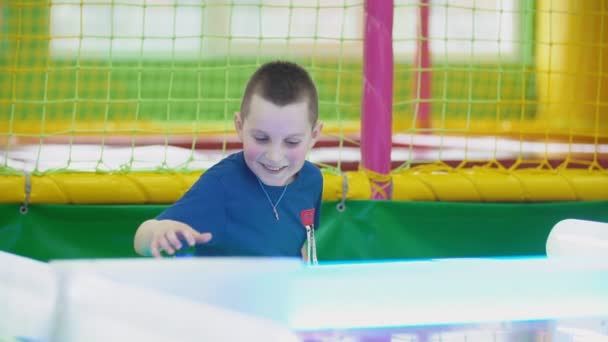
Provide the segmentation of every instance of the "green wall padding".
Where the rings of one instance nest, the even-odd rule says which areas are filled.
[[[516,204],[482,203],[367,201],[347,202],[347,208],[344,214],[338,215],[329,203],[324,207],[325,211],[321,222],[323,226],[318,235],[320,259],[341,260],[419,258],[507,256],[535,255],[544,254],[546,239],[553,226],[562,219],[574,218],[608,222],[608,201],[586,202],[523,203]]]
[[[336,202],[324,202],[322,208],[321,227],[317,235],[319,260],[347,260],[502,256],[533,255],[545,254],[545,241],[553,225],[562,219],[575,218],[608,222],[608,201],[511,204],[373,201],[348,201],[344,212],[336,211]],[[0,249],[44,261],[54,259],[135,257],[132,247],[133,234],[140,223],[158,214],[165,206],[155,205],[32,205],[26,214],[20,214],[18,204],[2,204],[0,208]]]

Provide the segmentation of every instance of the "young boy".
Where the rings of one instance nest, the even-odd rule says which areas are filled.
[[[244,149],[227,157],[206,171],[184,196],[154,219],[143,222],[135,233],[134,244],[136,252],[142,255],[160,257],[162,250],[171,256],[187,245],[196,247],[196,256],[302,256],[306,258],[303,247],[311,229],[318,227],[323,180],[319,169],[304,159],[319,137],[323,125],[318,120],[318,98],[315,86],[307,72],[299,66],[289,62],[275,61],[263,65],[253,74],[246,87],[239,112],[234,117],[235,127]]]

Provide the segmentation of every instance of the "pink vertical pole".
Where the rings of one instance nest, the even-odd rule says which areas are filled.
[[[418,33],[418,39],[415,59],[414,63],[415,67],[413,75],[414,81],[413,93],[416,98],[415,107],[415,113],[417,120],[417,128],[423,129],[423,133],[429,133],[428,129],[431,128],[430,114],[431,108],[431,66],[431,62],[429,42],[429,31],[430,13],[429,0],[419,0]]]
[[[362,168],[370,172],[372,183],[372,199],[391,199],[391,186],[389,177],[391,165],[392,125],[393,64],[392,34],[393,24],[393,0],[365,0],[365,28],[364,43],[363,88],[361,130],[361,142]]]

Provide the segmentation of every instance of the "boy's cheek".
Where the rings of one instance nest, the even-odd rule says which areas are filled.
[[[289,155],[289,159],[293,162],[299,162],[305,160],[308,150],[307,148],[297,148],[299,149],[292,150],[290,154]]]
[[[245,155],[249,156],[253,156],[261,153],[263,149],[258,146],[255,142],[251,142],[245,141],[243,144],[243,151]]]
[[[245,158],[246,159],[252,161],[256,161],[258,158],[260,154],[256,149],[244,149],[243,151]]]

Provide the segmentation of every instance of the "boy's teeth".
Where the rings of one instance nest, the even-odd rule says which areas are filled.
[[[278,171],[282,169],[282,167],[271,167],[267,165],[265,165],[265,169],[266,168],[272,171]]]

